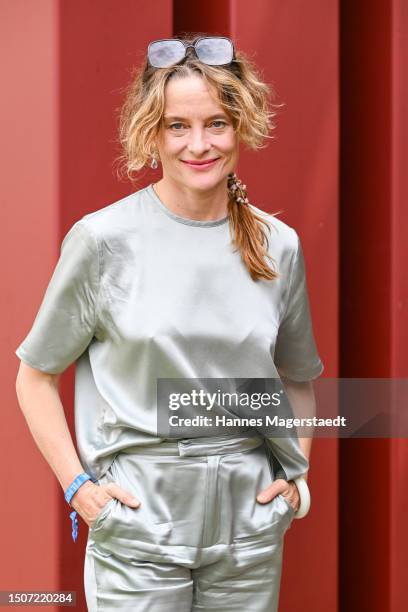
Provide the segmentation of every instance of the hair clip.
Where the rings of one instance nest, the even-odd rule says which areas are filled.
[[[249,204],[249,202],[246,191],[246,185],[242,183],[235,173],[230,173],[228,176],[228,189],[232,198],[234,198],[238,204],[247,205]]]

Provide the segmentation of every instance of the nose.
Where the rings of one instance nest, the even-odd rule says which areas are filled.
[[[198,127],[191,131],[191,136],[189,142],[187,146],[189,152],[193,155],[197,157],[201,156],[204,153],[211,149],[211,144],[208,139],[208,135],[204,129]]]

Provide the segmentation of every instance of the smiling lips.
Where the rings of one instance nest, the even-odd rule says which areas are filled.
[[[197,169],[200,168],[207,168],[213,165],[219,158],[213,158],[215,159],[206,160],[198,162],[199,161],[181,160],[181,161],[191,167],[193,167]]]

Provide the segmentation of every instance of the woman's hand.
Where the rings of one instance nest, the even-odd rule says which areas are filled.
[[[280,494],[285,498],[295,511],[299,510],[300,502],[300,496],[296,485],[294,481],[287,481],[283,479],[276,479],[269,487],[261,492],[256,498],[259,503],[269,503],[276,495]]]
[[[105,485],[98,485],[88,480],[80,487],[74,495],[71,501],[71,505],[88,525],[88,527],[92,527],[97,517],[103,508],[112,498],[116,498],[121,502],[133,508],[140,507],[140,502],[130,493],[121,488],[120,486],[112,482]]]

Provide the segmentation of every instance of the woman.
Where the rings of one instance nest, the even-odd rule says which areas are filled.
[[[89,610],[164,610],[277,611],[284,535],[294,516],[303,517],[310,502],[306,482],[311,439],[254,436],[247,428],[210,437],[197,431],[175,440],[159,434],[156,396],[159,379],[283,379],[291,403],[314,408],[312,381],[323,371],[312,331],[301,244],[294,229],[249,203],[245,187],[235,176],[241,142],[259,149],[271,128],[267,85],[261,81],[253,64],[227,38],[202,36],[186,40],[155,41],[149,45],[146,65],[135,74],[121,112],[120,135],[128,177],[148,164],[163,167],[161,179],[119,201],[88,214],[76,222],[64,238],[59,259],[30,332],[16,351],[21,363],[17,381],[17,396],[36,442],[62,485],[67,500],[90,528],[85,559],[85,590]],[[58,392],[59,374],[76,361],[75,426],[79,457],[70,438]],[[74,539],[78,527],[73,513]]]

